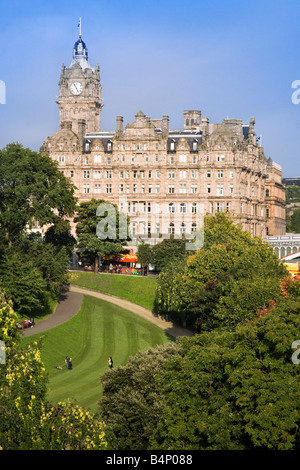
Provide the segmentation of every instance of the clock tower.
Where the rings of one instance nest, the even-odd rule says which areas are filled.
[[[78,135],[80,126],[79,121],[85,123],[85,132],[100,132],[100,117],[102,105],[101,96],[100,71],[99,64],[93,68],[89,65],[88,56],[88,50],[81,36],[80,31],[79,38],[74,44],[72,61],[69,68],[62,65],[59,83],[59,95],[58,99],[60,128],[63,128],[67,121],[69,129],[71,127],[73,132]]]

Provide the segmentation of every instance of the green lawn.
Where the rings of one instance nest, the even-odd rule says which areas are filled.
[[[151,310],[153,309],[157,279],[148,277],[140,277],[112,274],[97,274],[85,272],[79,274],[78,280],[72,280],[72,284],[77,285],[82,287],[86,287],[116,296],[133,302]]]
[[[86,409],[95,410],[102,392],[101,385],[99,381],[100,376],[108,370],[108,357],[112,355],[115,367],[126,364],[129,356],[133,356],[140,351],[157,345],[166,343],[169,339],[164,331],[147,321],[113,304],[89,296],[85,296],[79,313],[67,322],[44,333],[23,339],[24,343],[29,343],[43,336],[42,351],[42,358],[49,376],[48,397],[50,401],[56,402],[61,401],[74,400]],[[72,371],[66,370],[64,359],[67,354],[72,357],[73,367]],[[55,369],[57,365],[62,366],[62,370]]]

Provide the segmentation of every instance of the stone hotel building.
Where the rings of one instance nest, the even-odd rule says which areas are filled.
[[[181,130],[170,130],[168,114],[154,120],[139,110],[133,122],[125,125],[122,116],[117,116],[115,129],[111,131],[101,131],[101,112],[102,106],[100,72],[99,66],[91,67],[88,58],[88,50],[80,35],[74,46],[72,62],[69,67],[62,65],[59,83],[59,131],[45,141],[41,149],[57,162],[61,171],[73,181],[79,201],[87,201],[93,198],[106,200],[115,204],[130,216],[130,230],[134,240],[146,237],[154,244],[160,237],[167,237],[171,234],[188,236],[200,228],[203,213],[214,214],[218,211],[228,211],[240,217],[243,227],[254,235],[263,236],[285,234],[285,190],[282,182],[281,167],[265,157],[263,149],[257,142],[254,117],[247,124],[237,119],[225,119],[220,123],[212,123],[197,110],[187,110],[183,112],[183,125]]]

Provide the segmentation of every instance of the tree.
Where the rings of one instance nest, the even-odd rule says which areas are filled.
[[[299,429],[300,413],[299,409],[300,389],[300,372],[299,365],[292,362],[292,345],[295,340],[295,333],[300,329],[300,303],[298,294],[280,300],[270,308],[259,312],[256,318],[238,325],[234,331],[215,330],[197,335],[192,339],[184,338],[181,342],[181,353],[166,363],[165,373],[157,378],[164,407],[159,422],[153,426],[154,433],[150,448],[156,449],[239,450],[296,450],[300,448]]]
[[[47,375],[40,356],[40,345],[36,342],[21,349],[19,338],[15,326],[17,316],[10,303],[0,290],[0,341],[5,344],[6,353],[5,362],[0,364],[0,450],[75,450],[106,449],[106,443],[103,423],[93,414],[72,403],[60,403],[54,406],[46,400],[47,389]]]
[[[12,143],[0,151],[0,244],[6,243],[11,246],[24,236],[25,231],[29,229],[37,222],[42,226],[48,224],[53,224],[67,217],[73,216],[76,203],[74,196],[74,187],[58,168],[57,164],[52,161],[49,157],[32,151],[17,143]]]
[[[151,264],[153,259],[152,248],[149,244],[147,244],[143,241],[138,245],[137,254],[138,262],[142,265],[143,269],[146,265],[147,267],[147,273],[148,275],[149,264]]]
[[[146,350],[129,359],[128,364],[123,367],[118,367],[108,372],[101,377],[101,382],[103,386],[103,394],[99,403],[102,418],[106,425],[106,434],[111,448],[118,450],[140,450],[148,447],[150,437],[162,411],[162,404],[161,395],[155,377],[163,372],[163,366],[165,362],[176,355],[178,351],[176,343],[169,344]]]
[[[90,202],[81,202],[77,208],[77,214],[73,221],[76,223],[76,232],[78,239],[78,246],[84,256],[90,257],[94,261],[95,273],[98,273],[98,258],[103,255],[117,254],[121,252],[124,244],[128,238],[128,228],[129,220],[124,213],[119,213],[116,204],[111,204],[103,200],[92,199]]]
[[[232,328],[247,317],[252,318],[256,312],[256,308],[261,308],[272,299],[276,298],[281,279],[286,275],[287,270],[278,259],[271,248],[259,238],[253,237],[230,219],[228,215],[219,213],[214,217],[208,216],[205,220],[205,239],[203,249],[198,250],[196,254],[189,257],[184,269],[175,269],[159,276],[156,299],[156,312],[176,321],[181,318],[197,331],[209,330],[218,327]]]
[[[161,242],[155,245],[152,250],[153,258],[153,264],[161,271],[165,269],[168,265],[168,264],[173,262],[175,263],[180,260],[186,260],[191,253],[191,252],[186,250],[186,239],[179,239],[171,238],[169,239],[165,239]]]

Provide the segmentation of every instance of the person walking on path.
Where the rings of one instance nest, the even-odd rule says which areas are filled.
[[[110,369],[114,368],[113,367],[113,361],[111,355],[108,360],[108,364]]]
[[[68,370],[72,369],[72,361],[71,363],[72,359],[70,357],[66,356],[65,363],[66,363],[66,367]]]

